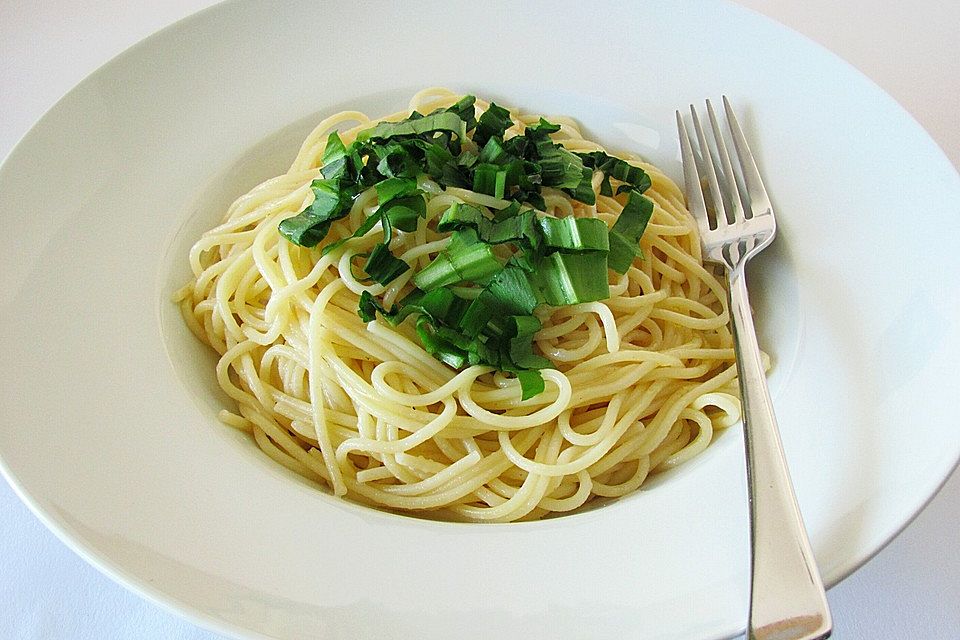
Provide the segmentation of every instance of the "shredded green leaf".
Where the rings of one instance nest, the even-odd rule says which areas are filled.
[[[409,232],[415,231],[419,220],[426,214],[426,203],[422,195],[417,194],[400,198],[393,199],[380,207],[377,212],[382,218],[386,218],[392,226],[402,231]]]
[[[537,305],[537,298],[532,286],[525,272],[521,268],[507,266],[494,276],[486,288],[490,295],[497,312],[506,315],[530,315]]]
[[[441,216],[437,224],[437,230],[441,232],[453,231],[469,227],[474,229],[480,238],[488,235],[492,223],[478,208],[467,204],[458,202],[450,206]]]
[[[642,252],[639,246],[639,241],[652,215],[654,208],[653,202],[636,191],[630,191],[627,203],[609,233],[610,249],[608,261],[609,267],[618,273],[625,273],[630,267],[635,257],[642,257]]]
[[[540,228],[547,248],[552,250],[581,253],[589,251],[608,251],[609,247],[607,226],[603,221],[595,218],[576,218],[572,217],[558,218],[545,216],[539,219]]]
[[[336,131],[329,135],[322,160],[323,168],[321,172],[324,178],[328,180],[339,180],[346,175],[349,169],[350,154]]]
[[[442,112],[416,119],[409,119],[399,122],[383,122],[370,129],[360,131],[357,135],[357,140],[362,143],[371,140],[389,140],[396,137],[405,136],[412,136],[440,132],[447,132],[461,136],[465,135],[466,124],[455,112]]]
[[[563,306],[606,299],[609,295],[609,288],[607,272],[607,252],[594,251],[586,253],[568,253],[556,252],[548,255],[539,264],[536,272],[537,280],[546,303],[555,306]]]
[[[587,153],[578,154],[583,160],[585,166],[603,172],[604,177],[601,183],[600,194],[606,196],[612,196],[613,192],[610,180],[612,178],[624,183],[618,189],[617,194],[629,190],[635,190],[643,194],[651,185],[650,177],[641,168],[633,166],[626,161],[609,155],[602,151],[595,151]]]
[[[475,104],[476,100],[475,96],[467,95],[460,99],[457,103],[446,109],[447,112],[454,113],[465,123],[467,132],[473,130],[477,124]]]
[[[473,140],[479,147],[483,147],[491,137],[497,137],[502,139],[506,130],[512,126],[512,121],[508,110],[499,106],[492,102],[490,106],[479,118],[473,138]]]
[[[504,198],[507,181],[508,170],[501,167],[495,164],[478,164],[474,170],[473,191],[493,196],[497,198]]]
[[[412,283],[422,290],[427,291],[464,281],[485,282],[503,267],[494,254],[490,245],[476,240],[476,234],[459,231],[453,234],[453,239],[447,249],[440,253],[430,264],[415,275]],[[472,238],[468,242],[465,238]]]
[[[419,192],[416,179],[392,177],[376,184],[375,187],[378,197],[378,202],[381,207],[396,198],[413,195]]]
[[[416,331],[426,351],[442,362],[455,369],[462,368],[467,362],[468,356],[466,351],[458,347],[449,340],[439,335],[437,329],[432,323],[429,315],[421,315],[416,321]]]
[[[392,255],[387,247],[384,243],[378,243],[371,252],[364,267],[364,269],[372,280],[380,284],[385,285],[392,281],[410,268],[409,264],[402,260]]]
[[[337,179],[320,179],[312,181],[311,188],[315,196],[313,203],[297,215],[282,221],[279,226],[280,233],[293,243],[307,247],[313,247],[325,238],[333,221],[343,218],[348,213],[352,195],[341,190]]]
[[[519,370],[515,372],[521,386],[521,400],[526,400],[534,397],[545,391],[545,383],[542,376],[538,370]]]
[[[364,322],[368,322],[373,321],[376,317],[377,312],[387,319],[391,319],[396,316],[399,310],[396,304],[389,310],[383,307],[381,303],[368,291],[364,291],[361,293],[358,310],[358,314]]]
[[[559,188],[574,189],[580,185],[584,172],[584,165],[579,156],[556,144],[549,138],[536,140],[535,145],[537,151],[539,164],[541,168],[542,184]]]

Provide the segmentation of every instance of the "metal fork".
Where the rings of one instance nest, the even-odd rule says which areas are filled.
[[[745,188],[746,204],[711,101],[706,103],[716,158],[693,105],[689,107],[699,146],[699,158],[695,154],[680,111],[676,111],[688,206],[699,227],[705,259],[725,265],[728,280],[728,298],[742,400],[750,503],[752,568],[748,638],[752,640],[816,640],[830,637],[832,622],[823,587],[794,494],[767,385],[749,305],[744,267],[748,261],[771,243],[777,231],[773,210],[752,154],[727,98],[723,97],[724,109],[739,163],[740,180]]]

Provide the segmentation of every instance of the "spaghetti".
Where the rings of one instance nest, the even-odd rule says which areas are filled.
[[[409,321],[393,327],[379,318],[365,324],[357,314],[358,299],[365,290],[391,305],[409,291],[412,269],[386,285],[364,283],[354,274],[353,257],[369,251],[382,237],[379,227],[326,254],[287,242],[278,232],[278,224],[309,206],[329,131],[338,130],[346,144],[375,123],[361,113],[348,110],[323,120],[305,141],[289,171],[254,188],[230,206],[221,224],[200,237],[188,256],[195,278],[174,295],[192,332],[221,355],[215,372],[222,388],[236,403],[236,411],[221,411],[222,422],[251,434],[259,447],[277,463],[358,502],[402,512],[427,512],[444,519],[489,522],[527,520],[574,510],[599,497],[617,497],[636,490],[651,473],[688,461],[708,447],[716,430],[739,421],[740,411],[724,286],[702,262],[698,235],[677,186],[658,169],[631,156],[619,156],[649,173],[654,211],[641,241],[642,254],[622,276],[611,271],[609,299],[562,307],[539,306],[535,312],[542,325],[533,342],[554,367],[542,371],[546,390],[521,402],[517,380],[481,364],[456,371],[426,353]],[[426,214],[413,232],[395,234],[392,246],[399,259],[421,269],[446,246],[447,239],[436,231],[436,219],[455,202],[497,210],[509,204],[492,196],[438,184],[422,175],[417,184],[427,195]],[[588,207],[556,189],[542,188],[546,214],[596,218],[612,225],[623,207],[623,196],[600,196],[601,172],[593,180],[597,204]],[[377,207],[377,192],[371,188],[357,195],[348,215],[330,225],[330,240],[348,238]],[[456,103],[459,96],[443,89],[428,89],[415,95],[408,110],[382,119],[389,122]],[[583,138],[574,120],[551,116],[562,127],[552,138],[573,152],[600,150],[600,146]],[[510,111],[513,124],[506,136],[519,135],[539,118]]]

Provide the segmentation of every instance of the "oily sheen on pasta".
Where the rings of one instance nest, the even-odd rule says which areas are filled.
[[[411,269],[385,286],[359,280],[354,256],[368,252],[383,236],[379,226],[328,254],[293,244],[278,233],[278,224],[314,201],[310,183],[318,177],[328,133],[337,129],[346,145],[377,122],[353,110],[324,119],[308,137],[288,172],[257,186],[230,206],[221,224],[201,236],[189,254],[194,279],[174,295],[191,330],[220,355],[216,373],[220,385],[237,405],[220,413],[223,423],[250,433],[264,453],[287,468],[355,501],[399,512],[414,512],[444,519],[484,522],[527,520],[573,511],[596,499],[622,496],[637,489],[651,473],[680,464],[705,450],[717,430],[739,421],[740,411],[724,286],[702,262],[699,240],[678,187],[658,169],[627,154],[618,156],[645,170],[653,183],[644,195],[654,202],[653,214],[641,240],[642,253],[622,276],[609,270],[609,299],[562,307],[538,306],[534,312],[542,324],[533,342],[553,366],[542,371],[545,391],[522,402],[518,379],[483,364],[455,370],[425,352],[410,321],[393,326],[380,318],[364,323],[357,313],[359,296],[366,290],[391,305],[411,289]],[[462,188],[444,188],[422,175],[417,184],[427,195],[426,215],[412,232],[394,232],[393,253],[413,267],[423,268],[449,241],[435,229],[438,217],[456,201],[487,210],[504,208],[507,202]],[[587,206],[557,189],[541,189],[547,215],[595,217],[612,226],[624,205],[624,196],[600,196],[601,172],[594,172],[595,206]],[[377,206],[377,193],[372,187],[359,194],[346,217],[331,224],[327,241],[348,238]],[[408,110],[380,119],[394,121],[454,104],[460,96],[439,88],[414,95]],[[562,127],[552,138],[573,152],[599,150],[568,117],[548,116]],[[511,109],[513,124],[504,137],[517,136],[540,119]],[[488,104],[477,100],[478,113]]]

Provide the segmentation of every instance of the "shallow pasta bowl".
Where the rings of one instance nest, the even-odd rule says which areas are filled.
[[[565,19],[547,29],[540,11],[423,7],[412,20],[400,9],[294,3],[279,12],[269,3],[228,3],[180,22],[118,57],[75,88],[34,127],[0,169],[0,214],[5,224],[0,281],[7,296],[0,336],[5,371],[0,455],[7,478],[45,523],[88,560],[126,585],[206,626],[239,636],[305,638],[496,636],[722,638],[742,629],[747,605],[747,518],[740,433],[729,429],[698,459],[660,476],[645,490],[599,509],[539,523],[486,526],[431,522],[377,512],[334,499],[265,460],[246,439],[215,422],[224,403],[212,378],[213,360],[188,333],[168,295],[186,279],[185,250],[237,195],[286,168],[304,134],[323,116],[347,107],[378,115],[398,110],[415,90],[434,83],[498,99],[533,112],[570,114],[606,146],[639,152],[680,178],[672,116],[675,106],[726,92],[741,111],[778,209],[781,237],[751,275],[764,347],[775,357],[771,381],[787,454],[816,556],[828,584],[854,570],[907,523],[955,466],[960,448],[950,400],[960,340],[960,294],[928,274],[958,272],[957,240],[960,178],[924,132],[886,95],[837,59],[763,18],[727,5],[663,3],[591,13],[575,4],[550,8]],[[902,158],[894,189],[879,189],[878,178]],[[463,25],[481,41],[497,32],[496,47],[469,44]]]

